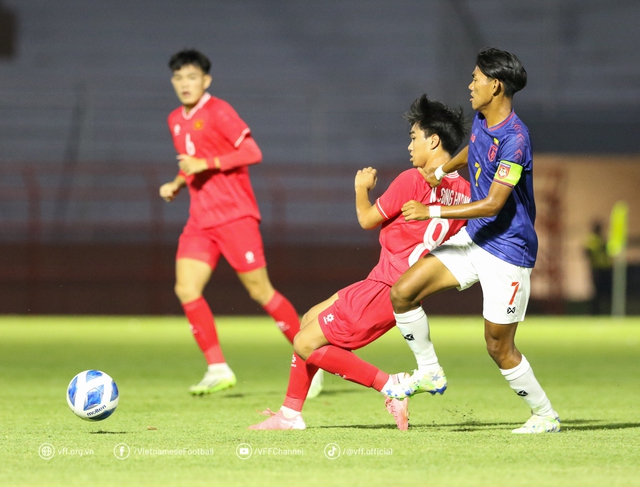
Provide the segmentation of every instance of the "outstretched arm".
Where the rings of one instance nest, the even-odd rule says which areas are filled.
[[[499,183],[493,182],[486,198],[474,202],[452,206],[426,206],[414,200],[406,202],[401,209],[406,221],[413,220],[425,220],[431,218],[458,219],[472,219],[486,217],[492,217],[498,214],[503,207],[514,188]]]

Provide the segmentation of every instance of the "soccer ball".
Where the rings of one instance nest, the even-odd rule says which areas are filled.
[[[119,394],[115,381],[111,377],[105,373],[97,370],[86,370],[76,375],[71,381],[67,389],[67,402],[73,413],[84,420],[93,421],[100,421],[109,417],[115,410],[118,404]]]

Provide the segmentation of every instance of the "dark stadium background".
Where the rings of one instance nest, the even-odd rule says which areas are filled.
[[[178,105],[169,83],[168,56],[180,49],[193,46],[207,53],[213,61],[213,94],[230,101],[250,126],[264,154],[263,164],[250,170],[264,219],[263,229],[271,278],[302,312],[343,286],[364,277],[377,260],[377,236],[358,227],[353,206],[352,182],[356,169],[370,165],[380,169],[379,190],[384,189],[394,175],[409,166],[406,149],[409,137],[401,114],[421,92],[470,112],[467,87],[477,50],[490,44],[517,53],[529,73],[529,86],[515,98],[515,108],[530,128],[539,168],[539,226],[545,253],[534,271],[533,313],[584,313],[591,291],[588,268],[579,246],[593,219],[607,220],[613,201],[629,202],[632,240],[629,252],[628,312],[640,312],[638,192],[632,189],[640,184],[640,35],[637,30],[640,6],[636,1],[563,0],[528,3],[503,0],[455,1],[263,1],[91,1],[1,0],[0,9],[0,313],[176,314],[181,312],[172,290],[175,243],[188,211],[186,194],[169,206],[156,195],[158,186],[173,176],[176,164],[165,116]],[[249,314],[262,312],[246,295],[224,262],[206,291],[215,313]],[[432,313],[474,313],[480,311],[480,288],[463,293],[445,292],[426,303]]]

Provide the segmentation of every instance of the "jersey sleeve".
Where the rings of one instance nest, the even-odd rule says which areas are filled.
[[[221,134],[236,148],[241,144],[244,139],[250,132],[248,125],[244,122],[230,104],[222,100],[218,100],[215,113],[216,126],[220,134]]]
[[[501,142],[498,157],[498,163],[504,161],[516,164],[521,166],[525,169],[532,169],[525,166],[527,162],[527,158],[526,156],[529,152],[529,137],[524,131],[521,126],[517,125],[514,132]]]
[[[395,178],[387,189],[376,201],[376,207],[383,217],[387,220],[392,218],[399,214],[403,205],[408,201],[413,199],[417,199],[417,190],[418,186],[416,176],[423,178],[415,169],[405,171]]]

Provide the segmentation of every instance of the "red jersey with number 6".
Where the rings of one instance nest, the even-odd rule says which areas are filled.
[[[205,93],[196,105],[187,114],[183,106],[175,110],[168,116],[168,124],[172,135],[175,148],[178,153],[211,160],[215,157],[230,153],[237,149],[246,137],[250,135],[250,129],[233,108],[226,102]],[[250,182],[248,166],[242,166],[227,170],[206,170],[191,176],[179,172],[186,179],[191,199],[190,208],[190,219],[200,228],[214,227],[243,217],[250,216],[260,220],[260,216],[255,196]]]
[[[393,285],[406,270],[420,258],[447,240],[466,224],[466,220],[452,220],[436,218],[423,221],[405,221],[401,211],[402,205],[411,200],[415,200],[427,206],[434,205],[448,206],[470,202],[470,184],[456,172],[446,175],[437,188],[431,188],[416,168],[405,171],[398,176],[380,198],[376,200],[377,208],[385,220],[382,224],[379,239],[381,250],[379,262],[367,278]]]

